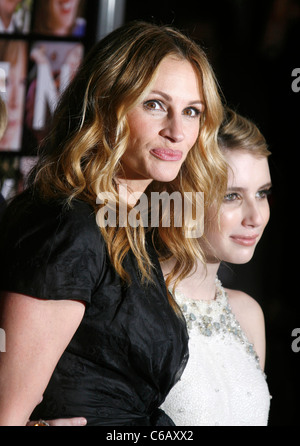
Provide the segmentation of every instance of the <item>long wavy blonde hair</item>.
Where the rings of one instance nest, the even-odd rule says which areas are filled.
[[[102,191],[113,193],[118,204],[118,197],[115,180],[122,168],[121,158],[127,147],[129,136],[129,128],[126,117],[127,112],[142,98],[153,79],[162,60],[171,54],[190,62],[198,75],[203,91],[205,106],[205,111],[201,119],[200,132],[197,141],[190,151],[177,177],[173,182],[166,184],[154,182],[151,186],[154,190],[204,192],[206,206],[223,195],[226,187],[226,166],[217,144],[217,130],[222,120],[223,110],[218,88],[212,69],[203,50],[181,32],[167,26],[159,26],[143,22],[130,22],[114,31],[98,43],[88,54],[71,83],[62,96],[53,118],[52,130],[40,149],[39,162],[30,177],[29,184],[37,188],[42,197],[47,200],[64,197],[70,205],[75,198],[86,201],[97,211],[100,207],[96,203],[97,194]],[[133,251],[143,278],[148,280],[151,275],[151,263],[147,252],[145,238],[145,228],[141,225],[135,228],[128,225],[124,227],[100,227],[105,240],[112,263],[121,277],[129,279],[122,265],[125,256],[129,249]],[[202,256],[201,250],[195,239],[185,237],[184,228],[167,228],[159,227],[157,240],[161,241],[156,245],[173,254],[178,261],[176,268],[180,268],[183,274],[187,274],[194,265],[195,256]]]

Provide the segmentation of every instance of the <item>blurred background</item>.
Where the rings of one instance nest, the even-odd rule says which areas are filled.
[[[262,307],[266,318],[267,346],[266,372],[272,399],[269,426],[298,425],[297,411],[300,400],[300,352],[292,351],[293,330],[300,327],[300,293],[298,289],[298,255],[300,232],[298,213],[300,126],[300,0],[208,0],[170,1],[153,0],[149,2],[134,0],[0,0],[0,92],[6,103],[9,115],[7,131],[0,142],[0,190],[5,199],[22,190],[28,169],[36,160],[36,149],[39,142],[47,133],[47,123],[61,93],[72,77],[84,55],[94,43],[116,27],[129,20],[141,19],[159,24],[170,24],[186,32],[204,48],[214,69],[227,104],[256,123],[266,138],[272,153],[270,164],[274,186],[271,200],[271,220],[251,262],[244,266],[222,265],[219,275],[225,286],[241,289],[254,297]]]

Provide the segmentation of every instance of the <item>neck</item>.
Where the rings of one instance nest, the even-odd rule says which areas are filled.
[[[120,195],[130,206],[134,206],[148,186],[152,180],[130,180],[121,178],[117,178],[116,181],[118,189]]]
[[[215,280],[220,263],[207,263],[206,268],[199,259],[197,262],[197,270],[187,277],[180,281],[177,286],[179,290],[183,292],[186,296],[192,299],[199,300],[211,300],[215,298]],[[170,272],[175,263],[174,259],[170,259],[162,264],[162,269],[165,276]]]

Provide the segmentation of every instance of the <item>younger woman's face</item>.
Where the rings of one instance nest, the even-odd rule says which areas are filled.
[[[271,180],[267,157],[258,157],[245,151],[229,151],[224,154],[229,167],[228,182],[227,192],[220,209],[220,224],[218,225],[216,214],[213,209],[209,212],[208,219],[210,223],[207,228],[207,239],[212,248],[208,248],[208,260],[213,262],[215,258],[231,263],[242,264],[247,262],[251,259],[270,217],[268,198],[271,186]]]

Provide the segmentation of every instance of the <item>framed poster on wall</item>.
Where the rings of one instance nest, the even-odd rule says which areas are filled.
[[[61,94],[74,75],[85,54],[97,39],[99,11],[102,0],[0,0],[0,94],[6,105],[8,120],[6,130],[0,141],[0,191],[6,200],[22,189],[25,176],[36,159],[38,145],[47,134],[49,121]]]

